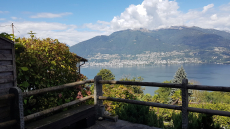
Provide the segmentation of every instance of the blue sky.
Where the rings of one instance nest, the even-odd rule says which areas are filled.
[[[28,37],[28,32],[32,30],[36,33],[36,38],[47,38],[45,37],[55,38],[64,43],[70,46],[98,35],[108,35],[116,31],[128,29],[146,28],[150,30],[164,28],[177,25],[196,26],[204,28],[212,28],[222,30],[230,31],[230,0],[176,0],[172,1],[166,0],[77,0],[68,0],[68,2],[59,0],[41,0],[37,1],[21,0],[0,0],[0,33],[3,32],[12,33],[10,26],[4,26],[9,25],[13,22],[16,28],[14,33],[18,37]]]

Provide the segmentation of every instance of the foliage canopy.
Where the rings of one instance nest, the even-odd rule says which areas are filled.
[[[76,66],[78,59],[75,54],[70,52],[68,47],[65,44],[61,43],[56,39],[52,39],[48,38],[44,39],[40,39],[22,38],[18,38],[17,41],[18,43],[15,44],[17,80],[18,86],[21,90],[25,92],[27,91],[41,89],[73,82],[85,79],[85,76],[81,75],[77,72],[77,68]],[[77,95],[82,88],[78,87],[74,88],[66,89],[60,91],[50,92],[49,93],[36,96],[32,96],[24,99],[24,111],[25,115],[40,111],[49,108],[60,105],[64,103],[69,102],[76,99]]]
[[[115,75],[108,69],[104,69],[102,68],[99,72],[98,74],[97,72],[97,76],[102,76],[102,80],[114,80],[115,79]]]

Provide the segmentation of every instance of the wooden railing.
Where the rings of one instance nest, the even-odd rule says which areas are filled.
[[[25,122],[30,120],[55,111],[60,110],[65,108],[76,104],[89,99],[93,98],[93,95],[88,96],[68,103],[63,104],[59,106],[44,110],[27,116],[24,116],[23,109],[23,97],[27,97],[41,94],[46,93],[52,91],[60,90],[66,88],[72,87],[88,83],[92,83],[94,82],[93,78],[92,80],[90,80],[75,82],[57,86],[36,90],[31,91],[27,92],[23,92],[17,87],[15,87],[11,88],[8,95],[0,96],[0,100],[10,100],[12,101],[11,106],[11,116],[13,120],[8,121],[0,123],[0,128],[11,126],[16,129],[23,129],[25,128],[24,123]]]
[[[188,85],[188,80],[186,79],[183,80],[181,84],[158,83],[154,82],[138,82],[126,81],[102,80],[100,76],[96,76],[94,80],[95,86],[93,87],[97,89],[94,90],[94,97],[96,94],[97,100],[100,104],[104,103],[101,101],[106,100],[115,101],[128,103],[135,104],[150,106],[165,108],[177,110],[182,110],[182,129],[188,129],[188,113],[189,111],[192,112],[204,113],[214,115],[226,116],[230,117],[230,112],[214,110],[189,107],[188,106],[188,89],[203,90],[215,91],[219,91],[230,92],[230,87],[216,86],[193,85]],[[163,104],[151,102],[147,102],[135,100],[131,100],[125,99],[116,98],[106,97],[102,95],[102,84],[114,84],[133,85],[145,86],[158,87],[163,87],[180,88],[182,91],[182,106],[178,106],[174,105]]]
[[[188,129],[188,112],[194,112],[210,114],[214,115],[229,116],[230,118],[230,112],[198,108],[188,107],[188,89],[204,90],[215,91],[219,91],[230,92],[230,87],[214,86],[192,85],[188,85],[188,80],[184,79],[181,84],[158,83],[154,82],[142,82],[122,81],[106,80],[102,80],[101,76],[95,76],[94,80],[89,80],[71,83],[66,84],[58,86],[36,90],[31,91],[22,93],[18,87],[11,88],[8,95],[0,96],[0,100],[13,99],[12,105],[13,113],[13,120],[1,123],[0,124],[0,128],[15,125],[16,128],[24,129],[24,122],[38,117],[42,115],[62,109],[73,105],[91,98],[94,98],[94,103],[96,110],[96,118],[103,117],[109,117],[104,115],[103,100],[106,100],[122,102],[136,104],[150,106],[165,108],[177,110],[182,110],[182,129]],[[102,84],[118,84],[131,85],[144,86],[159,87],[163,87],[180,88],[182,91],[182,106],[163,104],[151,102],[147,102],[135,100],[122,99],[118,98],[104,97],[102,91]],[[39,112],[29,115],[24,117],[23,112],[23,105],[22,98],[27,97],[32,95],[36,95],[52,91],[54,91],[78,85],[86,84],[87,83],[94,83],[94,95],[91,95],[78,100],[75,100],[71,102]],[[18,105],[13,105],[16,103]]]

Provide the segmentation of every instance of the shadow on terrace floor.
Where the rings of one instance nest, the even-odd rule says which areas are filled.
[[[90,127],[85,129],[162,129],[160,128],[152,127],[145,125],[132,123],[127,121],[117,119],[119,120],[116,122],[114,122],[108,119],[107,119],[100,121],[96,121],[95,125],[94,125]]]

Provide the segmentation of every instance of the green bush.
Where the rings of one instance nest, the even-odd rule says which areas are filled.
[[[21,38],[23,39],[18,38],[17,41],[15,45],[16,63],[17,83],[19,88],[24,92],[32,90],[36,90],[50,87],[60,85],[77,81],[84,80],[86,76],[78,74],[76,65],[78,61],[76,54],[70,52],[68,46],[60,42],[56,39],[54,40],[49,38],[43,39],[39,39]],[[84,87],[80,86],[76,86],[76,87],[47,93],[35,96],[32,96],[24,98],[24,114],[27,115],[46,109],[57,106],[75,100],[78,95],[79,91],[83,91],[82,95],[86,96],[88,92],[83,92]]]
[[[211,103],[206,103],[202,104],[189,104],[189,107],[193,107],[197,108],[208,109],[214,110],[225,111],[229,112],[230,110],[230,104],[222,103],[213,104]],[[227,129],[227,127],[230,128],[230,117],[215,115],[214,114],[213,119],[214,123],[217,123],[221,125],[221,126],[225,126]],[[198,113],[193,113],[197,115],[195,116],[198,116]]]
[[[212,115],[205,114],[199,113],[198,117],[192,113],[190,112],[188,116],[189,123],[188,124],[188,129],[220,129],[220,124],[218,124],[214,123]],[[182,127],[182,113],[178,114],[173,113],[172,115],[173,125],[173,129],[181,129]]]
[[[159,127],[163,128],[164,126],[163,122],[163,118],[161,116],[158,121],[158,119],[157,116],[154,111],[149,111],[149,106],[140,105],[132,104],[123,103],[120,107],[120,108],[115,109],[116,114],[119,115],[119,119],[125,120],[130,122],[135,123],[144,124],[150,126]]]

